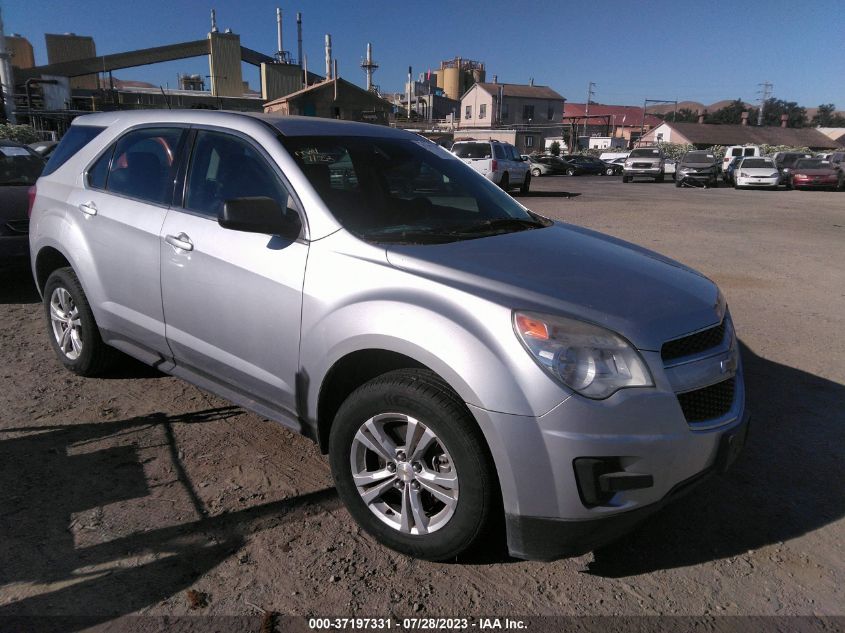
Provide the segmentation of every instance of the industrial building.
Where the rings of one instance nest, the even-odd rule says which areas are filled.
[[[96,47],[93,38],[89,36],[80,36],[73,33],[63,34],[45,34],[45,39],[49,65],[59,64],[96,57]],[[81,89],[94,90],[100,88],[98,74],[91,74],[74,76],[70,81],[70,89]]]
[[[472,85],[484,82],[486,78],[485,66],[483,62],[456,57],[453,59],[440,62],[440,68],[433,71],[431,80],[442,92],[445,97],[454,100],[460,100],[462,96]]]
[[[792,147],[805,147],[816,151],[836,149],[840,147],[838,142],[814,128],[787,128],[784,119],[783,127],[719,124],[663,122],[642,137],[641,144],[654,144],[662,142],[694,145],[699,148],[705,148],[717,145],[738,145],[753,144],[782,145]]]
[[[5,37],[6,46],[11,58],[11,64],[14,68],[21,69],[31,68],[35,65],[33,48],[28,39],[16,33]]]
[[[300,90],[264,104],[264,111],[288,115],[300,115],[366,122],[387,125],[392,109],[391,104],[373,92],[361,88],[341,78],[333,78]]]

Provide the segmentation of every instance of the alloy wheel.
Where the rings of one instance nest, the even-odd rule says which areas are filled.
[[[350,463],[353,480],[360,496],[372,513],[385,524],[404,534],[421,535],[432,533],[444,527],[454,515],[457,506],[459,489],[458,474],[453,461],[442,441],[431,429],[415,418],[400,413],[383,413],[366,420],[355,433],[350,452]]]
[[[50,317],[52,330],[57,343],[63,354],[70,360],[75,360],[79,358],[83,348],[82,330],[79,310],[73,298],[66,288],[60,286],[54,289],[50,298]]]

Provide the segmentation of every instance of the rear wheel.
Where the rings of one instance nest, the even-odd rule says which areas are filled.
[[[43,294],[43,303],[48,324],[51,344],[58,358],[67,369],[82,376],[94,376],[102,374],[112,363],[119,353],[103,342],[86,296],[77,277],[72,268],[66,267],[55,271],[48,277]]]
[[[679,187],[678,188],[682,186],[682,181],[678,179],[675,179],[675,187]]]
[[[508,191],[510,187],[509,178],[508,174],[504,173],[501,178],[499,185],[504,191]]]
[[[368,532],[386,546],[411,556],[432,560],[450,559],[469,549],[486,534],[497,506],[498,490],[490,457],[480,431],[458,396],[436,376],[426,370],[397,370],[376,378],[356,390],[342,405],[331,428],[329,454],[331,467],[339,495],[357,522]]]
[[[531,172],[532,176],[536,177],[540,177],[541,176],[541,172],[539,168],[533,168]]]
[[[570,167],[566,170],[566,174],[569,176],[575,176],[576,172],[575,173],[575,169]]]

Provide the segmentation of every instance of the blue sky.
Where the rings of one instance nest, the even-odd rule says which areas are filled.
[[[840,1],[723,0],[683,1],[564,0],[427,2],[302,0],[280,2],[260,0],[0,0],[7,33],[21,33],[33,43],[37,63],[47,63],[43,33],[73,32],[94,37],[99,55],[202,38],[209,29],[209,10],[216,7],[220,29],[230,28],[241,36],[242,45],[270,54],[275,50],[275,6],[281,6],[285,16],[285,49],[296,51],[295,12],[303,12],[304,49],[311,69],[323,72],[323,35],[330,32],[341,76],[363,85],[364,75],[358,66],[368,41],[373,43],[375,59],[382,65],[373,79],[385,90],[400,91],[409,64],[417,74],[457,55],[486,62],[488,81],[494,73],[504,82],[548,84],[571,101],[584,102],[589,81],[597,83],[594,101],[611,104],[641,104],[644,98],[693,100],[705,103],[738,97],[750,102],[757,99],[758,84],[767,80],[774,84],[774,96],[809,107],[831,102],[845,110],[845,49],[840,42],[845,29],[845,5]],[[114,72],[117,77],[175,86],[178,72],[209,74],[207,60],[200,58]],[[258,71],[245,64],[243,77],[258,89]]]

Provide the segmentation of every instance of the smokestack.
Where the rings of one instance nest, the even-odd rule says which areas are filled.
[[[217,23],[216,18],[216,11],[215,9],[211,9],[211,32],[213,33],[217,33],[218,31]]]
[[[497,79],[497,75],[493,75],[493,79],[492,83],[495,84],[499,83],[498,82]]]
[[[370,91],[373,89],[373,84],[372,80],[374,71],[380,66],[372,60],[372,47],[371,43],[367,43],[366,56],[365,61],[361,63],[361,66],[364,70],[366,74],[366,80],[367,90]]]
[[[334,100],[336,101],[338,97],[338,63],[336,59],[334,61],[334,75],[333,73],[334,79]]]
[[[785,128],[787,127],[789,115],[787,114],[782,114],[781,117],[781,128]]]
[[[534,79],[532,76],[529,80],[529,85],[533,87],[534,85]]]
[[[0,92],[2,95],[5,107],[5,113],[8,123],[13,124],[17,124],[14,99],[14,84],[13,73],[10,61],[10,55],[6,48],[3,22],[1,12],[0,14]]]
[[[297,12],[296,16],[297,28],[297,60],[300,67],[303,67],[302,35],[302,20],[301,13]]]
[[[748,122],[749,112],[745,111],[741,113],[741,123],[743,126],[747,126]]]
[[[326,80],[330,80],[332,77],[332,57],[331,38],[331,34],[325,34],[325,60]]]
[[[307,60],[307,55],[303,56],[301,64],[303,69],[303,86],[306,87],[308,86],[308,81]]]
[[[408,122],[411,118],[411,107],[412,85],[412,68],[410,65],[408,68],[408,76],[407,99],[407,110]]]
[[[283,55],[283,45],[282,12],[281,8],[277,7],[276,9],[277,31],[277,45],[278,57],[280,61],[282,61]]]

